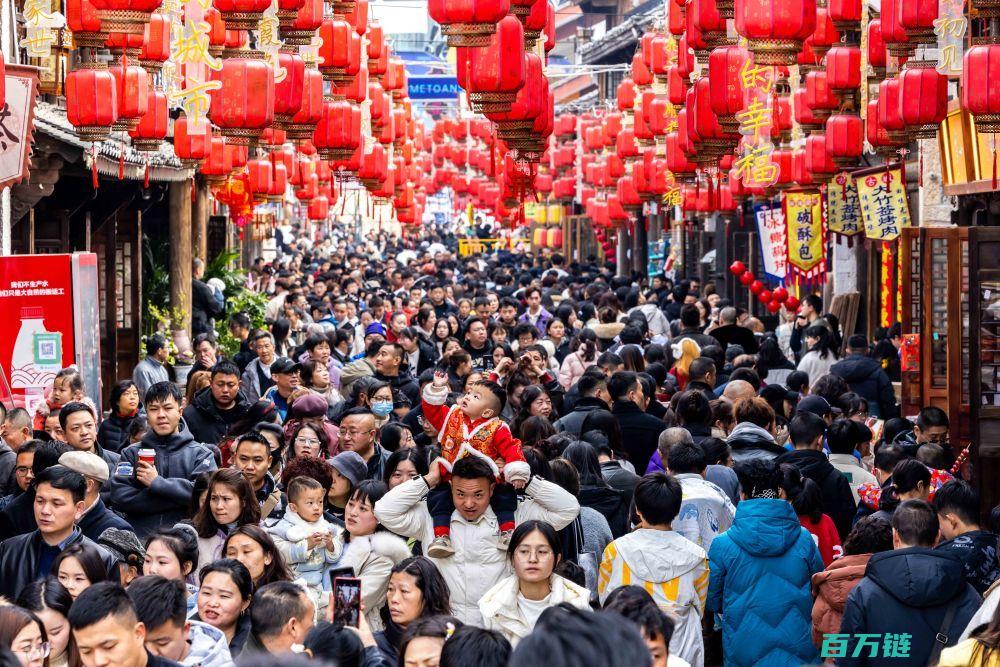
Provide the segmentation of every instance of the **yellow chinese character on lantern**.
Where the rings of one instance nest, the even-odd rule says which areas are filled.
[[[663,197],[663,203],[668,206],[679,206],[684,202],[679,188],[674,187],[667,190]]]
[[[191,64],[204,63],[212,70],[221,70],[222,66],[218,59],[213,57],[208,51],[209,43],[208,33],[210,28],[209,23],[202,21],[185,23],[181,26],[174,24],[173,28],[174,34],[171,46],[171,59],[177,64]]]
[[[771,75],[771,71],[769,67],[753,65],[748,58],[743,64],[740,71],[740,78],[743,89],[757,89],[765,93],[770,93],[773,86],[773,81]]]
[[[778,166],[771,161],[769,147],[764,145],[750,147],[735,163],[736,177],[740,179],[746,187],[767,187],[774,184],[777,180],[778,174]]]
[[[770,127],[772,120],[772,110],[764,105],[760,100],[753,100],[743,111],[739,112],[735,116],[740,125],[739,130],[740,134],[745,135],[752,135],[755,144],[759,139],[761,129]]]
[[[188,87],[173,92],[169,96],[171,102],[180,101],[180,105],[189,119],[193,119],[197,126],[207,113],[211,102],[208,92],[221,88],[221,81],[206,81],[187,85]]]
[[[45,3],[38,0],[30,0],[24,4],[23,16],[26,24],[30,24],[41,25],[54,19],[54,15],[46,11],[48,8]]]
[[[54,32],[50,28],[44,27],[29,27],[26,31],[26,37],[20,41],[20,45],[27,50],[28,56],[36,58],[41,58],[48,57],[51,53],[51,48],[56,39]]]
[[[279,52],[284,43],[278,37],[279,22],[276,15],[269,13],[262,18],[259,24],[259,47],[265,54],[266,59],[274,71],[275,83],[283,81],[286,75],[286,70],[280,65]]]

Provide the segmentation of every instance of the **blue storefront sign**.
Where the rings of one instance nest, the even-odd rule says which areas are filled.
[[[446,100],[448,101],[456,99],[461,91],[455,76],[409,76],[408,81],[408,90],[410,99],[428,101]]]

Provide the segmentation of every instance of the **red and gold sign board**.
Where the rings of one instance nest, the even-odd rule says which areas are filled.
[[[905,187],[902,178],[901,169],[897,168],[882,170],[855,177],[866,237],[870,240],[889,242],[898,238],[901,229],[910,226],[910,217]]]
[[[823,224],[823,198],[818,192],[803,192],[801,193],[787,193],[785,201],[788,247],[788,261],[792,274],[807,280],[818,278],[825,272],[826,254],[826,236]]]

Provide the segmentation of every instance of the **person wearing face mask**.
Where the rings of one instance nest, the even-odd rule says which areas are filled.
[[[219,558],[227,535],[239,526],[260,523],[260,506],[257,501],[250,483],[242,473],[232,468],[224,468],[214,472],[209,481],[207,495],[193,521],[194,527],[198,533],[199,553],[198,570]]]
[[[372,387],[369,396],[369,401],[372,412],[376,418],[376,427],[380,429],[386,424],[395,419],[393,408],[393,390],[388,384],[379,382],[377,387]]]

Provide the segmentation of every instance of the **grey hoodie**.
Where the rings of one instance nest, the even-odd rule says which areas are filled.
[[[231,656],[226,638],[222,631],[208,624],[197,621],[191,621],[189,641],[190,649],[187,657],[180,663],[186,667],[231,667],[235,664]]]

